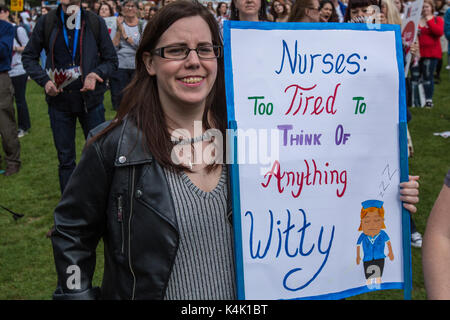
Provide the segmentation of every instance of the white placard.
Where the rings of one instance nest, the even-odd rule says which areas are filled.
[[[362,24],[332,24],[227,22],[224,31],[228,118],[231,126],[237,125],[235,162],[232,166],[232,179],[236,250],[238,297],[248,299],[288,299],[311,298],[337,299],[377,289],[405,288],[404,261],[409,259],[409,251],[404,252],[404,218],[398,192],[401,173],[407,173],[407,161],[401,164],[400,153],[406,151],[399,124],[405,122],[403,66],[399,26],[380,26],[375,30]],[[385,255],[380,280],[367,279],[363,262],[357,263],[357,241],[363,232],[360,231],[362,202],[368,200],[383,201],[385,228],[381,230],[390,238],[381,242]],[[367,248],[360,247],[361,257],[370,257]],[[393,261],[388,257],[392,247]]]

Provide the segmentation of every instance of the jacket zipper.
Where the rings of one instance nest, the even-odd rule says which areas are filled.
[[[131,301],[132,300],[136,299],[135,298],[136,278],[132,267],[131,260],[131,221],[133,213],[133,208],[134,198],[133,200],[134,195],[135,175],[135,168],[133,165],[132,170],[131,188],[130,201],[130,210],[128,228],[129,228],[128,233],[128,238],[129,236],[128,243],[128,247],[129,267],[133,277],[133,285]]]
[[[119,195],[117,201],[118,202],[117,221],[120,223],[121,227],[121,253],[124,254],[124,234],[123,215],[123,202],[122,195]]]

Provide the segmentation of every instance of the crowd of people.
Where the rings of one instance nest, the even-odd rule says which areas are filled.
[[[0,24],[7,32],[0,35],[4,37],[12,31],[18,36],[11,40],[12,60],[1,60],[0,82],[12,88],[0,96],[0,103],[12,103],[0,111],[0,127],[7,166],[5,176],[17,173],[20,168],[20,148],[18,139],[29,132],[31,125],[23,87],[28,76],[45,89],[52,132],[59,162],[59,176],[62,199],[55,211],[55,226],[47,233],[52,240],[59,281],[53,298],[121,298],[176,299],[235,298],[231,224],[216,222],[230,217],[230,206],[227,186],[227,167],[217,163],[173,164],[170,151],[173,147],[171,132],[176,128],[182,128],[193,134],[193,121],[203,121],[205,131],[214,128],[225,134],[226,116],[222,38],[223,20],[289,22],[333,22],[401,24],[403,0],[296,0],[275,0],[269,3],[264,0],[236,0],[202,5],[191,1],[89,1],[61,0],[56,11],[46,7],[31,11],[28,21],[11,21],[11,25]],[[416,63],[412,63],[411,86],[422,84],[425,90],[426,106],[431,108],[435,74],[442,58],[441,37],[444,33],[443,7],[430,0],[424,0],[418,43],[411,48]],[[95,249],[101,236],[105,242],[105,267],[102,292],[90,286],[95,264]],[[405,207],[414,214],[418,200],[418,177],[410,177],[410,181],[401,184],[400,193]],[[76,166],[75,131],[77,119],[81,124],[87,144],[80,162]],[[66,69],[74,80],[61,89],[46,70]],[[83,269],[80,288],[69,287],[67,267],[74,264]],[[111,101],[117,116],[110,122],[105,122],[103,96],[108,88],[111,92]],[[204,135],[176,143],[192,145],[193,155],[198,146],[207,147],[211,141]],[[75,22],[80,28],[66,29],[71,4],[81,5],[83,14],[78,11]],[[204,252],[202,256],[221,257],[216,261],[192,261],[188,251]],[[13,19],[7,7],[0,6],[0,20]],[[18,115],[18,132],[16,127],[11,95],[14,91]],[[413,228],[412,244],[421,247],[421,235]],[[139,250],[130,253],[131,229]],[[213,240],[204,241],[210,227],[217,228]],[[199,196],[213,191],[218,195],[214,198]],[[141,217],[142,221],[132,222],[132,215]],[[192,231],[192,226],[198,227],[206,233]],[[20,89],[13,91],[14,82]],[[143,179],[147,174],[153,181]],[[15,145],[14,152],[8,144]]]

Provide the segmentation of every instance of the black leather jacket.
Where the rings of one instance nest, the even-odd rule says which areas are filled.
[[[51,235],[58,278],[58,284],[53,299],[163,299],[177,251],[179,240],[179,235],[173,202],[163,169],[154,159],[142,143],[142,135],[133,123],[126,118],[123,123],[85,149],[79,163],[74,172],[54,213],[56,231]],[[91,286],[96,260],[96,246],[103,237],[105,255],[104,276],[101,290]],[[95,134],[107,126],[106,122],[93,130],[90,134]]]

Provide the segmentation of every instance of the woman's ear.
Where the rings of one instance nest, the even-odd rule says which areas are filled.
[[[154,76],[156,74],[155,70],[153,66],[153,60],[151,54],[148,52],[144,52],[142,58],[143,61],[146,67],[146,69],[150,76]]]

